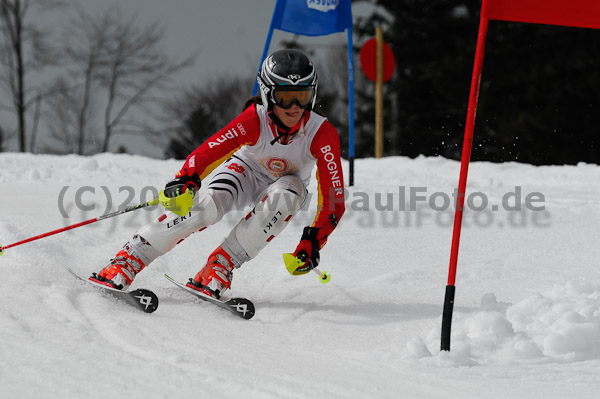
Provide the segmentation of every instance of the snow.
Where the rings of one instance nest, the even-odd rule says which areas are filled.
[[[480,211],[466,209],[458,265],[451,352],[440,352],[441,314],[448,271],[453,211],[442,207],[445,194],[450,197],[458,181],[459,163],[439,158],[393,158],[356,160],[355,186],[348,189],[347,213],[322,252],[321,269],[331,273],[331,283],[322,285],[314,273],[294,278],[286,272],[280,254],[294,250],[303,227],[313,219],[315,198],[258,257],[235,272],[232,294],[252,299],[258,312],[251,321],[240,320],[178,289],[162,276],[166,273],[183,282],[197,272],[209,254],[244,213],[229,215],[219,224],[193,236],[146,268],[133,285],[153,290],[161,300],[158,310],[150,315],[106,297],[74,279],[62,266],[70,267],[84,277],[101,269],[142,224],[161,214],[161,209],[140,210],[6,250],[0,260],[0,398],[160,398],[183,397],[252,398],[596,398],[600,389],[600,363],[599,196],[600,166],[586,164],[537,167],[515,163],[472,163],[467,193],[481,193],[471,199],[476,207],[485,196],[489,207]],[[105,154],[89,157],[1,153],[0,158],[0,242],[5,245],[147,200],[178,170],[181,160],[160,161],[137,156]],[[544,210],[507,211],[519,192],[521,205],[529,194],[541,195]],[[409,210],[411,188],[419,196],[426,197]]]

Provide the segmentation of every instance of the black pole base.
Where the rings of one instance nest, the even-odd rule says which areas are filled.
[[[442,319],[441,338],[441,351],[450,351],[451,329],[453,310],[454,301],[455,295],[455,286],[451,285],[446,286],[445,296]]]

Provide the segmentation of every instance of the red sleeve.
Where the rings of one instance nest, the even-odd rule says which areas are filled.
[[[321,248],[325,245],[330,234],[335,229],[345,210],[344,199],[344,184],[340,153],[340,142],[337,130],[326,120],[321,126],[314,139],[311,145],[311,153],[317,160],[318,207],[316,216],[312,226],[319,228],[319,233],[317,237]]]
[[[244,145],[253,145],[257,143],[260,136],[260,120],[256,111],[256,105],[254,104],[245,110],[222,129],[212,136],[192,152],[187,158],[181,170],[177,173],[177,177],[184,175],[192,175],[195,171],[202,180],[207,176],[218,166]]]

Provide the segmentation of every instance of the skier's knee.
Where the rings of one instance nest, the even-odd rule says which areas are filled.
[[[239,246],[243,249],[249,258],[253,258],[286,227],[292,217],[301,208],[306,192],[304,185],[298,177],[290,175],[281,178],[271,185],[268,188],[254,208],[246,217],[240,221],[232,233]]]
[[[306,189],[302,181],[296,175],[288,175],[279,179],[271,185],[269,187],[263,201],[269,207],[282,212],[294,214],[301,207],[306,195]]]

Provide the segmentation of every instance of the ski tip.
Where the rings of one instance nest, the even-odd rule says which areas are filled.
[[[1,244],[0,246],[0,256],[4,255],[3,254],[3,248]]]
[[[65,270],[75,277],[80,280],[84,280],[83,278],[76,273],[70,268],[69,267],[65,267]]]

